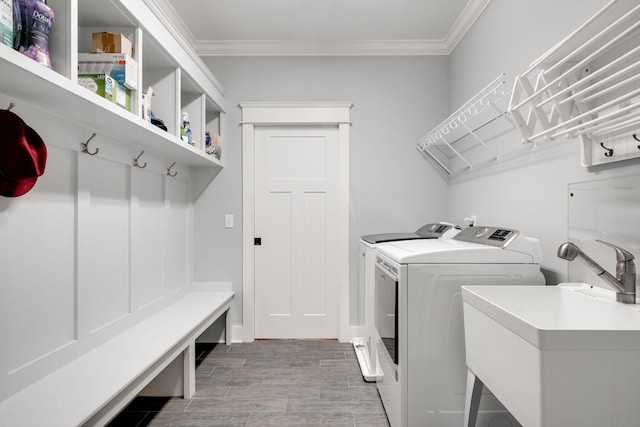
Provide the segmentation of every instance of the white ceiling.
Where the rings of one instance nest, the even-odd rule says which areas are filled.
[[[200,55],[415,55],[448,54],[491,0],[145,0],[154,7],[159,7],[173,26]]]

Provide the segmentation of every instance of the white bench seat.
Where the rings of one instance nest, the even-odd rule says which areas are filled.
[[[234,292],[193,291],[151,316],[15,394],[0,402],[0,425],[25,427],[54,426],[102,425],[106,423],[131,401],[138,393],[182,353],[184,370],[181,376],[185,398],[190,398],[195,390],[195,339],[222,315],[226,316],[226,341],[230,343],[230,317],[228,313]]]

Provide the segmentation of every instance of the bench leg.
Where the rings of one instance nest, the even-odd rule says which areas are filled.
[[[183,385],[184,389],[183,394],[184,399],[191,399],[195,393],[196,389],[195,366],[196,351],[195,346],[195,340],[192,340],[189,345],[185,350],[183,354]]]
[[[225,344],[227,345],[231,345],[232,343],[231,328],[232,330],[231,320],[231,316],[230,314],[231,308],[230,308],[225,311],[224,315],[225,319]]]

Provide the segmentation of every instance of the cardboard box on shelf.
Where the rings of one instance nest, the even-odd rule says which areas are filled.
[[[78,84],[86,88],[125,109],[130,111],[130,90],[123,86],[116,80],[110,76],[105,74],[78,74]]]
[[[107,74],[114,78],[123,85],[132,90],[137,90],[137,62],[127,54],[113,53],[78,53],[78,70],[79,74]]]
[[[92,33],[92,52],[97,53],[119,53],[126,54],[133,57],[133,51],[132,44],[124,35],[120,34],[106,32]]]

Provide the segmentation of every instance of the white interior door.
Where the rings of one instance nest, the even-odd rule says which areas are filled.
[[[339,135],[337,126],[271,126],[257,127],[255,131],[255,236],[261,239],[261,244],[255,246],[255,338],[334,338],[338,337],[339,313],[338,307],[339,279],[336,265],[340,265],[336,249],[339,226],[338,210]]]

